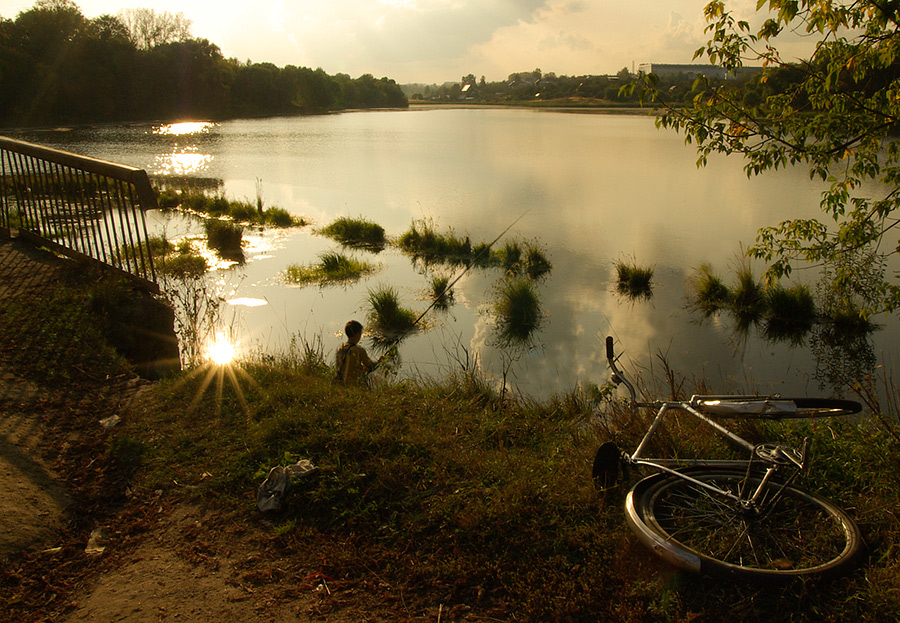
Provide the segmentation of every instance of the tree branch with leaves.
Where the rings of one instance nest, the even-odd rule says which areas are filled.
[[[788,219],[779,224],[761,229],[748,255],[768,262],[767,279],[775,280],[788,276],[800,265],[821,264],[840,305],[855,309],[863,318],[878,312],[900,310],[900,279],[887,269],[891,257],[900,253],[900,237],[896,226],[900,220],[900,146],[897,141],[900,130],[900,2],[883,0],[836,1],[832,0],[759,0],[756,12],[769,14],[757,30],[735,17],[724,1],[714,0],[705,7],[708,42],[694,54],[732,71],[749,66],[763,66],[750,85],[767,93],[751,105],[742,91],[748,87],[739,81],[714,82],[701,77],[695,81],[693,103],[686,107],[668,106],[654,76],[644,76],[645,96],[663,106],[656,125],[683,133],[687,142],[696,145],[701,166],[712,153],[743,155],[746,173],[752,177],[783,166],[808,166],[810,178],[824,181],[821,219]],[[818,39],[809,60],[787,64],[777,50],[778,38],[785,33],[800,31]]]

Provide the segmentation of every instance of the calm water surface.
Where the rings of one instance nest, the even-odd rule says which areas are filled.
[[[459,281],[450,313],[429,313],[427,331],[407,339],[401,348],[404,374],[437,376],[473,358],[496,376],[511,362],[510,379],[520,391],[538,398],[568,390],[585,381],[603,383],[608,377],[602,338],[612,333],[627,351],[627,365],[659,367],[657,353],[666,353],[670,365],[682,374],[710,379],[715,388],[821,394],[815,375],[817,360],[809,349],[769,343],[753,334],[746,340],[735,337],[728,317],[702,323],[685,308],[687,279],[698,265],[707,261],[729,282],[743,244],[753,243],[757,229],[789,218],[817,216],[821,186],[810,181],[804,170],[787,170],[748,180],[737,158],[714,158],[706,168],[696,169],[694,151],[673,133],[657,130],[648,116],[466,109],[392,111],[174,126],[135,126],[22,133],[21,138],[166,174],[220,179],[228,197],[255,201],[259,191],[267,206],[279,206],[323,226],[340,216],[363,217],[382,225],[392,237],[401,235],[414,220],[430,219],[436,227],[488,242],[520,217],[507,237],[539,242],[551,259],[554,271],[539,286],[547,321],[530,352],[506,353],[492,346],[493,326],[488,310],[499,272],[472,269]],[[339,250],[337,244],[305,229],[245,233],[247,263],[216,270],[216,279],[228,301],[227,318],[237,329],[244,349],[282,350],[294,335],[323,343],[329,352],[340,344],[343,324],[351,317],[365,320],[367,290],[386,283],[397,287],[406,306],[419,311],[427,306],[428,275],[391,248],[377,255],[350,252],[381,267],[378,273],[352,286],[300,288],[283,284],[280,273],[290,264],[315,262],[322,251]],[[654,296],[648,301],[631,302],[614,293],[616,260],[654,266]],[[883,329],[873,337],[874,352],[879,361],[895,358],[896,321],[880,318]],[[173,238],[198,232],[196,223],[153,213],[150,224]]]

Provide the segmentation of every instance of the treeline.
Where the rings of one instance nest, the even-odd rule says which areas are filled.
[[[580,98],[622,103],[637,102],[637,96],[620,94],[620,88],[634,77],[625,67],[614,75],[592,75],[572,76],[558,75],[552,72],[545,73],[538,69],[510,74],[505,81],[487,81],[483,75],[479,80],[472,74],[465,76],[457,83],[447,83],[440,85],[406,85],[404,89],[409,99],[431,101],[469,101],[487,103],[515,103],[566,98]]]
[[[566,105],[578,105],[578,100],[584,100],[584,106],[635,106],[648,100],[641,98],[644,88],[643,77],[624,68],[612,75],[591,75],[569,76],[535,70],[510,74],[505,81],[487,81],[483,75],[479,80],[472,74],[465,76],[458,82],[439,85],[414,84],[402,86],[408,98],[415,101],[448,102],[468,101],[477,103],[516,104],[562,101]],[[690,104],[695,96],[696,73],[663,75],[658,77],[658,91],[665,93],[665,103],[672,105]],[[750,98],[762,98],[783,87],[786,72],[771,71],[768,75],[778,74],[770,86],[759,80],[761,74],[744,75],[737,79],[729,79],[730,84],[753,93]],[[717,85],[721,80],[711,79]]]
[[[20,127],[64,123],[83,123],[197,118],[210,119],[316,113],[353,108],[407,107],[407,99],[395,81],[367,74],[355,79],[345,74],[327,75],[322,69],[244,62],[224,58],[219,48],[208,40],[188,37],[184,28],[172,31],[175,38],[156,39],[149,45],[129,28],[128,12],[88,19],[71,0],[42,0],[13,19],[0,18],[0,125]],[[162,25],[172,16],[141,9]]]

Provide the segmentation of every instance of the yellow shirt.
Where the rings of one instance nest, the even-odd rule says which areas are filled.
[[[371,370],[374,365],[368,356],[364,348],[355,344],[351,344],[349,342],[341,345],[338,349],[336,355],[336,359],[337,379],[341,382],[347,384],[357,384],[365,382],[365,374]]]

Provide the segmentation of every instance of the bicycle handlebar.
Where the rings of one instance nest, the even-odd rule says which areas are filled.
[[[637,396],[635,388],[618,368],[616,364],[616,360],[614,350],[614,341],[612,336],[607,336],[606,341],[606,352],[609,365],[612,372],[612,380],[616,385],[620,384],[624,384],[629,391],[632,405],[637,405]]]

